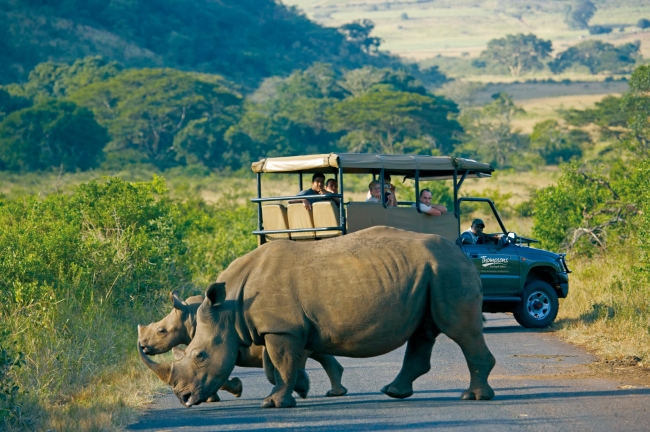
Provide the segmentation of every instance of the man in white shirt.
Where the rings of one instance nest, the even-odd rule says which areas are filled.
[[[447,208],[445,206],[437,204],[431,204],[432,196],[432,192],[428,189],[422,189],[420,192],[420,200],[419,204],[421,212],[434,216],[439,216],[447,212]],[[415,204],[412,205],[414,208]]]

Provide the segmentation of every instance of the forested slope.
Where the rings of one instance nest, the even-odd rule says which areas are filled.
[[[180,69],[219,74],[246,86],[253,87],[265,77],[288,74],[295,69],[304,69],[316,61],[331,63],[337,68],[350,69],[369,64],[384,66],[397,61],[385,54],[370,54],[361,41],[349,40],[335,28],[324,28],[308,19],[296,10],[271,0],[146,0],[0,0],[0,84],[25,81],[36,64],[44,61],[69,62],[90,55],[100,55],[129,67],[172,67]]]

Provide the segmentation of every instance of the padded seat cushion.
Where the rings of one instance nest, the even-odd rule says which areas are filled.
[[[287,214],[287,209],[281,204],[262,205],[262,217],[264,230],[284,230],[289,229]],[[280,233],[276,234],[265,234],[267,240],[286,239],[290,239],[290,234],[286,233]]]
[[[311,212],[306,209],[302,203],[297,203],[295,204],[289,204],[288,209],[288,220],[290,229],[295,229],[314,228],[314,226]],[[305,232],[303,233],[292,233],[291,238],[296,240],[313,239],[315,238],[315,232]]]
[[[332,200],[315,202],[312,206],[313,210],[313,217],[314,227],[319,228],[340,226],[340,212],[338,207]],[[323,232],[316,232],[316,238],[328,238],[341,235],[341,231],[325,231]]]

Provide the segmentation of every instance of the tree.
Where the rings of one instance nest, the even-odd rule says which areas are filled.
[[[523,109],[517,107],[511,97],[505,93],[498,93],[492,96],[493,101],[481,108],[463,110],[459,120],[465,131],[463,138],[463,144],[458,148],[462,153],[470,157],[476,158],[484,162],[494,164],[499,168],[514,166],[514,162],[521,157],[526,143],[524,137],[520,135],[518,131],[512,129],[512,121],[515,115],[524,113]]]
[[[346,73],[342,79],[338,81],[338,85],[355,97],[360,96],[370,91],[378,85],[383,85],[390,90],[411,92],[425,95],[427,92],[424,86],[411,75],[404,71],[400,70],[397,71],[386,68],[378,68],[371,66],[366,66],[362,68],[352,70]]]
[[[487,49],[481,53],[480,60],[489,63],[506,66],[514,77],[518,77],[523,72],[542,68],[543,64],[541,60],[547,59],[552,51],[552,45],[551,41],[543,40],[538,38],[532,34],[527,35],[521,34],[515,35],[508,35],[504,38],[494,39],[488,42]]]
[[[361,48],[361,50],[367,54],[377,53],[379,47],[382,41],[381,38],[369,36],[375,26],[371,20],[367,19],[362,20],[356,20],[351,23],[342,25],[339,30],[346,38],[350,42]]]
[[[122,68],[117,62],[107,60],[99,55],[76,60],[72,65],[63,63],[47,62],[39,64],[30,72],[28,82],[21,85],[14,84],[7,86],[11,93],[37,101],[53,98],[67,97],[77,90],[92,83],[106,80],[119,74]]]
[[[560,73],[569,68],[580,65],[587,67],[592,74],[596,74],[602,72],[612,72],[625,71],[635,64],[639,56],[639,49],[640,43],[628,43],[617,47],[611,44],[596,40],[588,40],[580,43],[559,54],[555,60],[548,65],[554,73]]]
[[[576,0],[567,10],[565,21],[570,28],[575,29],[587,29],[589,26],[589,22],[597,10],[596,6],[590,0]]]
[[[13,96],[6,91],[0,88],[0,121],[2,121],[5,117],[13,112],[30,106],[32,102],[25,98],[17,96]]]
[[[629,114],[621,107],[622,98],[615,96],[607,96],[595,104],[594,108],[582,110],[572,109],[560,112],[564,119],[570,126],[579,127],[584,127],[592,124],[598,128],[601,140],[615,139],[620,141],[628,132],[627,128],[628,124]]]
[[[645,29],[650,28],[650,20],[649,20],[645,18],[641,18],[637,23],[637,27],[641,29]]]
[[[352,97],[338,103],[326,112],[330,131],[346,133],[340,140],[350,151],[357,152],[367,151],[390,154],[403,153],[439,154],[451,152],[456,141],[455,134],[461,131],[459,124],[450,118],[450,114],[458,112],[456,105],[452,102],[441,97],[391,90],[381,87],[357,97]]]
[[[112,139],[106,150],[109,157],[130,150],[129,157],[147,161],[163,168],[180,164],[187,155],[188,150],[196,146],[183,144],[177,136],[192,121],[203,119],[221,132],[236,123],[241,114],[242,99],[231,87],[229,83],[219,76],[193,73],[169,69],[132,69],[123,72],[113,78],[86,86],[71,95],[74,101],[93,110],[99,122],[107,127]],[[211,150],[212,157],[228,150],[225,141],[219,140],[219,147]],[[201,154],[195,156],[211,166],[217,164],[218,159],[206,160],[202,149]],[[183,148],[178,154],[176,143]],[[189,131],[181,136],[189,139]]]
[[[570,130],[560,125],[556,120],[551,119],[535,124],[530,139],[530,149],[534,151],[538,151],[547,164],[557,164],[574,159],[582,157],[582,146],[591,141],[588,133],[578,129]]]
[[[15,171],[26,171],[43,170],[54,167],[60,167],[68,171],[73,171],[77,169],[85,170],[96,166],[103,148],[109,140],[106,130],[96,122],[92,112],[69,101],[57,100],[48,100],[32,107],[13,112],[0,123],[0,164],[5,169]]]
[[[646,65],[642,65],[635,69],[628,83],[629,87],[623,98],[621,106],[627,115],[629,120],[629,124],[630,136],[626,142],[636,156],[647,158],[650,154],[650,66]]]

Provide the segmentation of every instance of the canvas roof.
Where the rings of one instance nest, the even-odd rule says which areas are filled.
[[[440,179],[451,178],[455,168],[460,172],[468,171],[468,177],[489,177],[494,168],[488,164],[478,162],[471,159],[453,158],[446,156],[398,155],[389,155],[358,153],[331,153],[325,154],[270,158],[266,158],[252,164],[252,170],[256,173],[313,173],[317,172],[334,173],[342,166],[344,173],[364,174],[369,173],[377,173],[383,168],[392,174],[413,177],[416,169],[420,170],[421,179]]]

